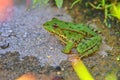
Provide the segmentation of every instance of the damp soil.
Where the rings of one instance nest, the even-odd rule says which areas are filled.
[[[74,71],[70,63],[67,59],[67,55],[61,53],[62,46],[59,41],[48,33],[43,30],[44,29],[40,30],[41,33],[37,32],[41,24],[46,21],[53,17],[60,17],[60,15],[64,21],[65,18],[67,22],[73,19],[73,22],[78,23],[82,23],[90,25],[94,27],[96,27],[100,28],[102,37],[103,37],[103,41],[101,45],[101,49],[92,55],[89,56],[81,59],[95,79],[96,80],[105,80],[106,75],[107,75],[111,72],[116,71],[112,74],[115,75],[118,79],[119,80],[120,78],[120,61],[115,58],[119,55],[120,55],[120,35],[119,37],[120,29],[120,25],[116,26],[116,24],[112,24],[112,28],[109,28],[103,24],[103,22],[104,14],[100,11],[94,11],[93,9],[84,7],[79,4],[76,4],[71,10],[70,7],[72,0],[70,0],[70,2],[65,1],[64,4],[63,8],[67,14],[71,15],[72,19],[65,16],[67,15],[63,14],[65,15],[61,14],[64,12],[59,12],[59,10],[57,14],[54,14],[57,9],[58,8],[53,8],[51,12],[43,12],[45,13],[43,14],[48,13],[53,15],[51,16],[47,14],[41,17],[39,16],[40,20],[42,20],[42,22],[36,20],[38,16],[35,18],[36,22],[35,24],[31,22],[33,22],[34,18],[28,18],[30,19],[27,18],[32,16],[26,16],[30,14],[35,17],[33,14],[37,12],[35,11],[29,11],[26,15],[26,13],[22,14],[25,16],[16,17],[16,18],[20,18],[21,17],[23,19],[15,19],[15,23],[13,19],[14,24],[10,24],[5,25],[5,23],[1,25],[4,27],[0,27],[3,31],[1,29],[0,40],[1,38],[0,49],[0,80],[14,80],[22,75],[26,73],[34,73],[37,78],[37,80],[80,80]],[[20,26],[25,26],[23,27],[29,26],[30,28],[26,29]],[[17,44],[16,46],[17,41],[21,41],[21,44],[23,45]],[[30,25],[34,26],[38,26],[39,27],[34,27],[31,31],[31,26]],[[23,20],[28,22],[26,25],[22,20],[25,19],[27,20]],[[35,40],[30,38],[30,37],[38,39],[36,43]],[[8,25],[12,26],[16,26],[14,27],[10,27],[9,29]],[[7,25],[7,30],[3,28]],[[20,46],[26,46],[25,49]],[[26,49],[31,49],[30,51],[24,50]],[[46,6],[42,11],[45,9],[48,10]],[[18,33],[17,33],[20,29],[21,31],[22,32]],[[12,39],[11,43],[8,41]],[[25,43],[28,42],[28,44],[22,44]],[[35,42],[32,44],[31,41]],[[25,29],[23,30],[23,32],[21,28]],[[27,42],[23,40],[28,40]],[[40,25],[37,23],[40,22]],[[29,46],[30,43],[32,46]],[[51,7],[55,7],[54,5]],[[47,18],[44,16],[48,16]],[[31,34],[29,33],[33,31]],[[19,27],[20,28],[17,28],[15,27]],[[27,39],[31,39],[32,40],[29,40]],[[39,13],[35,14],[38,15],[38,14]],[[21,47],[21,49],[18,48]],[[92,11],[94,12],[89,12]],[[22,39],[20,38],[23,37]]]

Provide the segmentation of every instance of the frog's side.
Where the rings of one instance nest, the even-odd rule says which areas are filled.
[[[94,30],[86,25],[80,24],[75,24],[71,22],[67,22],[60,20],[56,19],[58,18],[53,18],[52,20],[47,22],[43,24],[44,28],[51,33],[56,36],[60,39],[60,41],[66,45],[64,49],[62,51],[65,53],[70,53],[70,52],[73,47],[76,48],[77,48],[77,50],[80,54],[81,56],[85,56],[94,52],[97,50],[98,50],[102,40],[101,36],[97,34],[97,33],[93,31]]]

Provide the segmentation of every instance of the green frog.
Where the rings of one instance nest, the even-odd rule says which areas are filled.
[[[64,53],[68,53],[66,54],[70,53],[73,48],[75,48],[82,58],[83,57],[93,53],[98,50],[102,41],[102,39],[100,35],[97,33],[100,31],[95,30],[91,27],[84,24],[76,24],[71,22],[67,22],[60,20],[56,18],[54,18],[50,21],[48,21],[43,24],[44,28],[49,32],[56,36],[65,46],[63,50],[61,51]]]

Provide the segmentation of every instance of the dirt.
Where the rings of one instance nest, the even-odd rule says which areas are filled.
[[[48,10],[46,6],[42,11],[46,10],[44,17],[45,18],[43,18],[38,15],[43,15],[44,14],[37,13],[36,14],[37,10],[30,11],[26,13],[20,12],[18,9],[18,11],[20,15],[18,17],[18,14],[14,16],[17,16],[14,23],[14,19],[12,24],[4,24],[4,27],[0,27],[1,29],[2,35],[0,34],[1,43],[0,44],[1,49],[0,50],[0,80],[14,80],[24,74],[29,72],[35,74],[37,80],[79,80],[79,79],[73,69],[69,61],[67,61],[67,55],[61,53],[62,46],[57,39],[52,36],[41,28],[39,28],[42,23],[52,18],[52,17],[56,17],[56,15],[62,15],[62,18],[60,17],[62,20],[66,19],[66,21],[71,21],[71,18],[67,17],[66,17],[61,13],[63,13],[60,9],[60,13],[59,11],[55,14],[53,14],[57,9],[58,8],[53,8],[51,12],[47,11]],[[113,23],[111,29],[104,25],[101,19],[101,15],[105,15],[99,11],[97,12],[99,13],[91,12],[90,11],[92,9],[79,6],[80,4],[75,5],[72,9],[69,8],[71,4],[65,1],[63,9],[72,16],[73,20],[73,22],[78,23],[82,23],[90,25],[94,27],[96,27],[96,26],[101,29],[101,34],[103,38],[103,42],[102,42],[100,50],[92,55],[88,56],[89,57],[82,58],[83,61],[86,66],[95,79],[96,80],[105,80],[105,78],[111,71],[118,79],[116,80],[120,80],[119,71],[120,73],[120,62],[116,58],[120,53],[120,38],[118,33],[117,35],[116,32],[120,33],[119,32],[120,28],[118,24],[117,29],[115,28]],[[30,17],[35,15],[37,15],[36,19]],[[45,16],[49,14],[52,14],[52,15],[53,16],[45,17]],[[39,21],[37,17],[39,17],[42,22]],[[34,26],[34,25],[38,27],[31,27],[30,25]],[[34,40],[33,38],[39,39],[37,40],[39,41]],[[8,41],[12,38],[11,42]],[[31,15],[31,16],[27,16],[27,14]],[[26,26],[30,26],[27,29]],[[5,26],[8,29],[4,29]],[[19,40],[20,44],[15,44],[18,43]],[[32,21],[35,20],[35,23]],[[9,29],[8,25],[9,26],[11,27]],[[90,14],[92,14],[94,14],[92,16]],[[19,30],[21,30],[20,34]],[[90,12],[89,14],[87,13]],[[25,27],[20,27],[23,26]],[[2,31],[3,28],[3,33]],[[40,29],[42,30],[37,30]]]
[[[120,36],[119,38],[120,32],[120,27],[119,22],[117,23],[111,22],[110,25],[111,23],[111,28],[108,28],[103,22],[104,17],[104,13],[100,11],[96,10],[96,11],[92,9],[94,8],[87,7],[87,8],[83,5],[85,1],[83,1],[83,4],[79,4],[75,5],[73,9],[69,9],[70,6],[66,4],[64,4],[68,6],[68,10],[72,16],[72,19],[73,17],[75,23],[83,23],[93,26],[93,27],[96,26],[101,29],[101,34],[103,38],[103,45],[108,45],[106,46],[102,46],[104,51],[105,52],[101,52],[101,48],[99,52],[98,50],[98,54],[95,54],[93,55],[83,59],[83,61],[86,65],[95,78],[95,80],[105,80],[106,75],[115,70],[117,71],[112,74],[116,75],[116,73],[120,71],[120,61],[117,61],[116,58],[119,54],[120,56]],[[106,50],[104,49],[108,46],[109,46],[108,50]],[[119,77],[118,75],[117,77]],[[119,80],[120,78],[118,79]]]

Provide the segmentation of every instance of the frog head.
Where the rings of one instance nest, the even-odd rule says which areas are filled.
[[[47,21],[47,22],[43,24],[43,27],[48,31],[52,33],[54,33],[58,30],[56,29],[59,29],[59,20],[56,18],[52,18],[52,20],[51,21]]]

